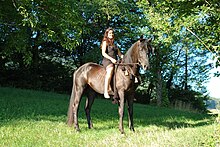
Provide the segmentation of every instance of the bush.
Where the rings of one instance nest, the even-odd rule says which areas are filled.
[[[72,75],[73,71],[70,69],[64,66],[59,63],[53,62],[51,62],[47,60],[41,60],[41,63],[39,64],[39,68],[34,70],[30,68],[22,69],[18,68],[16,69],[7,69],[0,71],[1,77],[0,75],[0,80],[1,86],[7,86],[20,88],[33,89],[49,91],[54,91],[64,93],[70,93],[72,86]]]

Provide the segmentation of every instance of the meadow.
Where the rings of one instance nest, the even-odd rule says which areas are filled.
[[[39,147],[52,146],[74,147],[83,146],[93,146],[97,147],[102,146],[124,146],[141,147],[145,146],[160,147],[179,147],[188,146],[192,147],[205,146],[220,146],[220,125],[217,120],[217,117],[209,115],[186,111],[139,104],[134,103],[134,122],[135,132],[131,132],[128,128],[127,111],[125,113],[124,123],[125,133],[124,135],[120,134],[118,127],[118,112],[117,105],[112,104],[111,100],[107,100],[99,98],[96,99],[93,105],[91,115],[93,121],[94,127],[93,129],[88,129],[84,110],[85,98],[83,97],[80,107],[79,114],[79,124],[82,132],[76,132],[73,128],[66,125],[67,113],[70,95],[39,91],[21,89],[0,87],[0,146],[8,146],[12,147],[25,146],[35,146]]]

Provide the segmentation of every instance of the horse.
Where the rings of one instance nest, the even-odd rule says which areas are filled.
[[[133,121],[133,106],[135,87],[135,76],[137,75],[139,67],[142,67],[142,69],[146,70],[150,67],[149,60],[149,53],[154,50],[151,45],[151,39],[145,39],[141,36],[140,39],[133,44],[126,53],[123,58],[123,62],[116,65],[114,76],[115,80],[115,88],[119,97],[118,100],[119,125],[120,134],[124,134],[123,118],[124,112],[124,105],[127,99],[129,127],[131,131],[135,131]],[[83,93],[88,89],[85,110],[88,126],[88,128],[93,128],[92,121],[90,115],[91,108],[95,98],[96,93],[103,94],[104,90],[104,79],[106,71],[104,67],[100,65],[95,63],[89,62],[81,66],[74,72],[73,77],[73,82],[72,91],[69,103],[67,122],[68,126],[72,126],[73,122],[75,127],[76,131],[80,131],[78,120],[78,110],[81,99]]]

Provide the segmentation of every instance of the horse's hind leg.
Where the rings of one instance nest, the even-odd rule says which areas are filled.
[[[93,126],[90,114],[92,105],[94,101],[96,94],[96,92],[94,90],[90,89],[89,88],[87,95],[86,103],[85,108],[86,118],[87,116],[88,127],[89,129],[93,128]]]
[[[133,98],[134,98],[131,94],[131,98],[130,96],[127,101],[128,107],[128,115],[129,123],[129,127],[131,131],[134,131],[133,118]]]
[[[118,112],[119,110],[119,129],[122,135],[123,134],[124,134],[123,118],[124,116],[124,91],[120,90],[121,91],[118,91],[120,99],[119,107]]]
[[[78,131],[80,131],[78,121],[78,110],[81,99],[82,94],[84,89],[83,90],[83,86],[78,86],[77,88],[76,86],[75,93],[75,98],[73,104],[72,108],[73,106],[73,112],[74,124],[74,128]]]

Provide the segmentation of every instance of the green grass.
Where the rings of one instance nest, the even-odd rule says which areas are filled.
[[[63,146],[67,147],[84,146],[141,146],[146,146],[159,147],[164,146],[168,147],[197,146],[218,146],[220,138],[220,127],[215,118],[208,115],[189,112],[152,106],[138,104],[134,104],[134,116],[135,134],[128,129],[127,115],[125,115],[124,124],[126,135],[121,135],[118,129],[118,118],[117,105],[113,105],[110,100],[96,99],[93,105],[91,114],[93,121],[94,129],[88,129],[84,111],[85,98],[82,99],[79,112],[79,124],[82,132],[76,132],[73,128],[66,125],[66,116],[70,95],[65,95],[46,92],[29,90],[25,90],[10,88],[4,88],[0,87],[0,146],[38,146]]]

